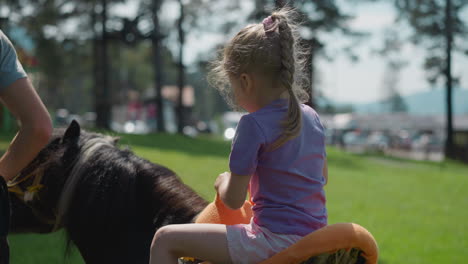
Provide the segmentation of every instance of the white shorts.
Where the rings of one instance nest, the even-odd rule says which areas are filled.
[[[278,234],[271,232],[267,228],[261,227],[254,223],[253,218],[249,224],[227,225],[227,239],[229,251],[232,263],[237,264],[256,264],[271,257],[282,250],[287,248],[301,239],[303,237],[298,235]]]

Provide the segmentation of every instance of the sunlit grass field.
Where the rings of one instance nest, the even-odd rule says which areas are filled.
[[[346,153],[334,148],[328,148],[329,183],[326,189],[330,223],[345,222],[355,222],[367,228],[377,240],[380,250],[380,263],[466,263],[468,256],[468,166],[453,162],[436,163],[418,162],[386,158],[378,156],[362,156]],[[210,201],[214,196],[213,182],[218,174],[228,169],[229,142],[205,138],[193,139],[180,136],[155,134],[147,136],[122,135],[121,145],[128,145],[136,154],[154,162],[162,164],[177,172],[186,183]],[[60,232],[50,235],[11,235],[12,264],[41,263],[83,263],[78,252],[72,252],[70,257],[64,258],[64,233]],[[0,149],[6,149],[8,137],[2,136],[0,143]]]

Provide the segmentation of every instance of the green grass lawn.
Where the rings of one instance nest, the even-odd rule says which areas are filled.
[[[468,256],[468,166],[453,162],[438,163],[418,162],[386,158],[378,156],[362,156],[346,153],[333,148],[328,148],[329,172],[329,183],[326,188],[330,223],[347,222],[355,222],[367,228],[377,240],[380,250],[380,263],[466,263]],[[210,201],[214,196],[213,182],[218,174],[228,169],[229,143],[207,139],[191,139],[186,137],[165,135],[136,136],[124,135],[122,139],[122,145],[129,145],[138,155],[171,168],[179,174],[185,182]],[[41,263],[64,263],[64,234],[60,232],[52,235],[11,235],[10,240],[12,251],[12,264]],[[76,251],[67,259],[67,263],[83,263]],[[0,142],[0,148],[5,149],[7,142],[5,136]]]

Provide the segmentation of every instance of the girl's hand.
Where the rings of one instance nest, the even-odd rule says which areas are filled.
[[[215,179],[214,187],[217,193],[219,193],[220,186],[227,183],[229,179],[230,175],[230,173],[229,172],[225,172],[220,174],[219,174],[216,180]]]
[[[240,208],[244,204],[245,200],[250,179],[250,176],[236,175],[238,174],[228,172],[224,172],[218,176],[215,182],[215,188],[219,197],[227,207],[234,210]]]

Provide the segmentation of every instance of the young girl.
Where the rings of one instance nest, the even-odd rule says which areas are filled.
[[[292,11],[283,9],[264,19],[262,23],[246,26],[225,46],[223,59],[213,72],[222,82],[227,78],[231,86],[235,104],[250,112],[239,121],[233,142],[229,165],[231,171],[220,174],[216,180],[215,187],[221,200],[232,209],[240,208],[243,204],[249,188],[253,205],[253,217],[250,223],[229,226],[216,224],[190,224],[165,226],[157,231],[152,242],[150,263],[156,264],[177,263],[177,258],[185,256],[193,257],[216,263],[257,263],[292,245],[303,237],[327,224],[327,214],[325,206],[325,194],[323,188],[327,180],[327,171],[325,155],[324,132],[317,113],[311,108],[299,103],[295,90],[302,75],[302,67],[297,57],[298,51],[294,24],[289,19]],[[223,92],[230,93],[230,89]]]

